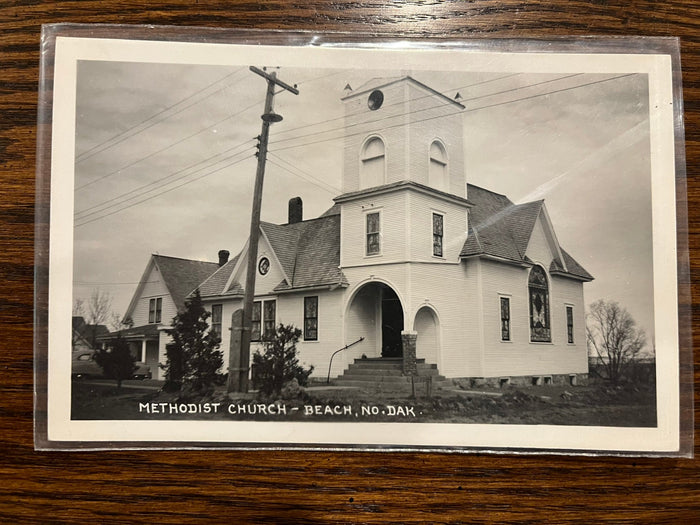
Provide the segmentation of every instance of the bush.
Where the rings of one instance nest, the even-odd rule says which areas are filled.
[[[308,379],[313,370],[313,365],[306,370],[298,361],[296,345],[302,332],[293,326],[280,324],[276,331],[263,339],[264,350],[262,354],[258,349],[253,356],[253,387],[259,390],[264,395],[280,395],[285,384],[294,380],[301,386],[307,386]]]
[[[219,371],[223,364],[223,353],[218,350],[220,343],[219,337],[209,329],[207,321],[210,314],[204,309],[199,292],[197,290],[195,295],[187,300],[185,309],[173,318],[172,328],[165,331],[174,340],[166,345],[166,363],[164,367],[166,382],[163,390],[170,391],[186,390],[197,393],[205,393],[221,382],[221,375]]]

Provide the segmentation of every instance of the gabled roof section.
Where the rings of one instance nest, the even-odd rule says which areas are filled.
[[[562,248],[561,250],[565,266],[566,264],[566,271],[558,257],[553,260],[550,266],[550,273],[567,275],[568,276],[577,277],[584,281],[590,281],[595,278],[589,273],[572,257]]]
[[[473,205],[469,212],[470,224],[467,238],[460,253],[461,257],[485,255],[520,263],[530,263],[525,253],[535,224],[543,209],[544,201],[540,200],[516,205],[505,196],[468,183],[468,199]],[[549,271],[566,276],[592,281],[592,276],[560,247],[564,259],[563,263],[556,254]]]
[[[381,78],[381,77],[371,79],[363,84],[357,89],[340,99],[343,100],[357,96],[375,89],[380,89],[405,80],[441,98],[445,101],[455,105],[461,109],[465,109],[465,106],[459,102],[445,95],[408,75],[405,76]]]
[[[468,200],[474,204],[470,211],[470,226],[468,236],[460,254],[464,257],[474,255],[488,255],[520,262],[525,260],[525,253],[536,220],[542,207],[543,200],[517,205],[504,196],[473,185],[468,185]]]
[[[220,267],[199,286],[200,294],[202,298],[207,297],[227,295],[235,295],[242,294],[243,290],[239,283],[234,282],[226,291],[224,288],[229,280],[233,271],[237,264],[241,255],[240,253]]]
[[[201,261],[158,255],[153,254],[152,257],[171,296],[178,310],[184,308],[187,296],[192,292],[204,281],[214,273],[219,268],[218,263]]]
[[[290,291],[297,289],[336,285],[347,286],[347,280],[338,267],[340,263],[340,214],[327,215],[318,218],[291,224],[278,225],[262,222],[261,226],[287,277],[276,287],[274,291]]]
[[[82,316],[72,316],[72,329],[78,336],[87,341],[96,340],[96,338],[109,333],[107,326],[100,324],[95,325],[91,324],[87,324]]]

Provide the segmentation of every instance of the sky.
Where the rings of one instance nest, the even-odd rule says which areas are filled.
[[[649,109],[646,74],[492,72],[330,69],[284,67],[276,71],[281,80],[298,86],[299,96],[283,91],[275,96],[275,109],[285,120],[272,125],[263,196],[262,221],[285,223],[289,197],[302,196],[305,219],[317,217],[333,204],[332,198],[341,193],[344,88],[356,88],[375,76],[392,77],[408,74],[452,99],[459,92],[463,105],[467,182],[507,195],[515,203],[544,199],[559,242],[596,280],[583,286],[586,304],[602,299],[619,301],[649,335],[653,334],[653,313]],[[75,152],[74,298],[87,298],[96,287],[112,296],[114,312],[123,314],[152,253],[216,262],[220,248],[237,254],[247,238],[256,165],[254,139],[260,130],[266,82],[245,67],[92,61],[78,62]]]

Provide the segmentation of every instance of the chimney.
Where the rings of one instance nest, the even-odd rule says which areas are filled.
[[[230,253],[228,250],[220,250],[218,253],[219,263],[218,263],[220,267],[226,264],[228,261]]]
[[[299,197],[295,197],[289,200],[288,209],[288,223],[292,224],[300,222],[303,220],[303,208],[302,199]]]

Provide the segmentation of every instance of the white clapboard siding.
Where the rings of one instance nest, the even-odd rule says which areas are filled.
[[[135,326],[141,326],[149,323],[149,305],[150,299],[161,297],[163,300],[161,314],[161,320],[162,324],[169,325],[172,319],[177,314],[177,309],[163,280],[156,266],[152,265],[151,269],[145,279],[141,293],[135,304],[134,309],[131,316]]]

